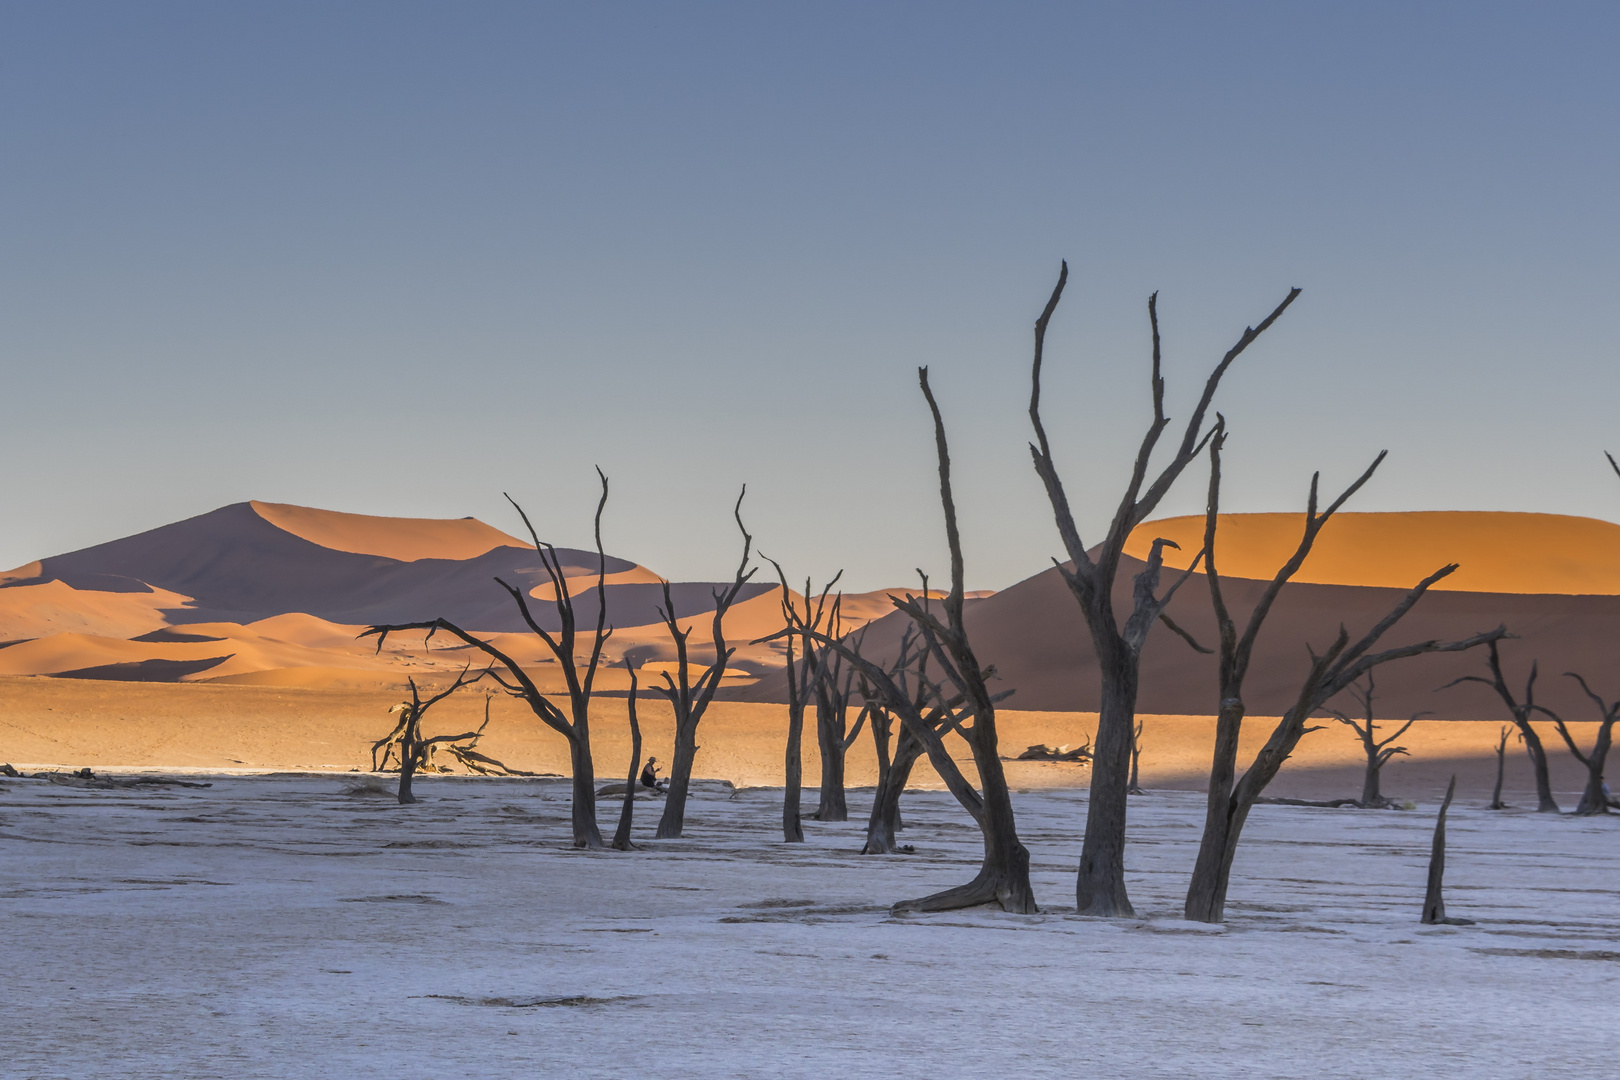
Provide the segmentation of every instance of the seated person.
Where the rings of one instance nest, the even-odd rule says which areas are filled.
[[[643,787],[660,792],[667,792],[667,782],[657,776],[656,757],[649,757],[640,776],[640,783]]]

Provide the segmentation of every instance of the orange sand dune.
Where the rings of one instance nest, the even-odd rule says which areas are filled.
[[[151,661],[200,662],[209,659],[225,658],[183,678],[211,678],[265,669],[329,665],[336,661],[347,666],[378,668],[396,662],[392,654],[374,659],[367,656],[368,650],[355,649],[347,656],[337,655],[334,650],[318,650],[262,637],[245,628],[235,626],[229,636],[203,635],[217,640],[170,642],[137,641],[75,633],[62,633],[0,649],[0,674],[24,675],[56,673]],[[214,624],[213,630],[223,629],[222,624]]]
[[[1328,523],[1295,582],[1407,589],[1446,563],[1459,562],[1460,569],[1434,587],[1438,590],[1528,594],[1620,594],[1620,525],[1588,518],[1537,513],[1439,512],[1339,513]],[[1270,579],[1296,548],[1302,529],[1302,514],[1256,513],[1222,515],[1217,540],[1218,569],[1223,576]],[[1155,536],[1179,543],[1180,551],[1166,549],[1166,565],[1183,569],[1203,544],[1204,518],[1200,515],[1148,521],[1134,531],[1125,552],[1144,560]]]
[[[0,674],[17,675],[43,674],[110,664],[133,663],[149,659],[199,659],[204,656],[224,655],[218,648],[223,642],[183,644],[149,644],[108,637],[69,632],[25,642],[0,650]],[[212,653],[205,651],[208,646],[215,647]]]
[[[426,519],[381,517],[254,501],[248,503],[256,513],[275,526],[325,548],[352,553],[374,555],[406,562],[428,559],[471,559],[500,546],[527,547],[531,545],[471,517],[459,519]]]
[[[1453,590],[1428,594],[1386,637],[1381,646],[1464,639],[1504,624],[1515,637],[1500,647],[1507,676],[1520,689],[1531,665],[1538,662],[1542,676],[1536,688],[1536,701],[1572,720],[1586,720],[1594,708],[1565,672],[1581,672],[1606,696],[1618,694],[1613,661],[1620,638],[1620,596],[1465,592]],[[1012,705],[1029,710],[1089,710],[1100,703],[1100,669],[1080,610],[1056,567],[976,602],[965,611],[966,628],[980,662],[997,670],[997,688],[1014,691]],[[1327,649],[1343,625],[1355,640],[1404,600],[1408,588],[1295,583],[1283,588],[1257,641],[1245,688],[1248,705],[1254,713],[1279,714],[1292,705],[1310,661],[1308,647]],[[1489,720],[1501,716],[1504,706],[1490,689],[1473,682],[1447,687],[1460,677],[1484,673],[1485,653],[1479,650],[1412,657],[1378,669],[1376,710],[1381,718],[1406,717],[1422,711],[1444,720]],[[1213,656],[1196,653],[1161,623],[1154,624],[1143,650],[1138,708],[1144,712],[1184,715],[1214,714],[1219,696]],[[1168,614],[1205,646],[1217,640],[1206,578],[1196,574],[1169,604]],[[908,620],[899,612],[867,625],[862,649],[870,659],[887,662],[895,656]],[[1254,578],[1228,578],[1224,597],[1240,624],[1246,620],[1267,584]],[[773,671],[734,695],[738,701],[786,701],[785,677]],[[1115,611],[1129,611],[1140,562],[1126,555],[1116,582]]]
[[[292,688],[332,691],[364,691],[385,693],[391,697],[399,696],[402,686],[401,680],[394,674],[351,668],[306,666],[306,667],[264,669],[202,680],[210,684],[263,687]]]
[[[442,634],[428,646],[418,634],[393,639],[378,657],[375,642],[355,640],[365,625],[443,615],[482,635],[524,664],[547,664],[550,658],[490,577],[521,583],[539,600],[533,616],[555,630],[560,622],[547,600],[555,592],[529,546],[474,519],[444,520],[375,517],[261,502],[235,504],[147,532],[29,564],[0,577],[0,665],[0,674],[75,674],[84,678],[201,681],[256,676],[268,685],[351,685],[358,675],[400,685],[413,667],[432,676],[465,664],[473,655]],[[608,617],[622,621],[604,655],[609,665],[674,659],[674,647],[656,613],[663,603],[659,575],[632,562],[609,556]],[[762,580],[751,584],[727,620],[727,639],[740,671],[781,667],[779,647],[752,643],[781,629],[780,588]],[[683,625],[693,629],[689,653],[697,665],[713,660],[708,606],[718,585],[675,581],[670,590]],[[594,557],[590,552],[560,551],[586,629],[595,626]],[[853,628],[891,610],[887,596],[880,592],[846,597],[844,627]]]
[[[881,589],[865,593],[843,594],[839,608],[846,631],[893,613],[895,609],[892,597],[903,598],[908,595],[921,595],[921,590],[913,587]],[[966,591],[965,598],[971,601],[994,595],[994,590]],[[942,590],[930,589],[927,595],[934,600],[943,600],[947,594]]]
[[[656,584],[664,579],[655,572],[645,567],[638,565],[629,570],[607,574],[602,583],[608,587],[627,584]],[[589,594],[596,584],[596,572],[587,568],[563,566],[564,577],[568,585],[569,595],[574,598]],[[556,602],[557,588],[547,580],[527,591],[530,597],[547,602]]]
[[[40,560],[34,561],[4,572],[0,572],[0,585],[16,580],[28,580],[42,575],[44,563]]]
[[[315,616],[301,613],[289,613],[256,621],[246,625],[248,629],[267,639],[287,642],[313,649],[346,649],[359,648],[369,652],[375,649],[375,640],[363,642],[357,637],[365,627],[333,623]],[[223,631],[235,624],[204,624],[188,624],[183,629],[188,632],[205,634]]]
[[[61,581],[50,581],[39,584],[14,586],[0,590],[0,641],[14,641],[70,632],[122,637],[136,636],[169,625],[163,610],[181,607],[189,599],[180,594],[159,589],[148,592],[106,592],[76,589]],[[18,577],[32,576],[19,572]]]

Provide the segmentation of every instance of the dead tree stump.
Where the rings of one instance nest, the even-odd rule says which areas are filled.
[[[1450,917],[1446,915],[1443,897],[1443,880],[1445,864],[1446,833],[1445,829],[1447,812],[1454,796],[1455,786],[1455,775],[1453,775],[1439,810],[1433,835],[1426,893],[1421,922],[1430,925],[1473,925],[1473,920]]]

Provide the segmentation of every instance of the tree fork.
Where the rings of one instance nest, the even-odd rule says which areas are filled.
[[[1156,595],[1163,541],[1155,540],[1147,568],[1136,577],[1133,608],[1122,624],[1114,610],[1114,588],[1123,553],[1132,531],[1148,518],[1216,431],[1203,426],[1222,378],[1237,358],[1279,319],[1301,292],[1296,287],[1263,321],[1247,329],[1212,370],[1169,461],[1150,482],[1149,469],[1156,446],[1171,423],[1164,410],[1164,386],[1156,293],[1147,301],[1152,345],[1150,384],[1153,419],[1139,445],[1132,472],[1103,542],[1092,552],[1082,540],[1039,413],[1045,332],[1066,287],[1068,268],[1064,262],[1055,288],[1035,325],[1029,413],[1035,437],[1030,446],[1034,466],[1043,483],[1070,565],[1058,567],[1083,612],[1099,663],[1101,702],[1082,855],[1075,890],[1081,914],[1124,917],[1133,914],[1124,878],[1124,854],[1130,765],[1141,649],[1171,596]]]
[[[690,660],[687,643],[692,630],[680,628],[668,580],[662,582],[664,602],[660,612],[677,650],[677,676],[664,672],[665,686],[653,688],[670,702],[675,718],[675,745],[664,809],[655,833],[657,838],[670,839],[682,836],[691,776],[697,750],[696,735],[700,723],[713,698],[735,649],[726,644],[723,619],[755,571],[749,567],[753,539],[746,529],[740,511],[747,490],[745,485],[734,507],[734,519],[744,539],[741,559],[730,586],[712,593],[715,604],[711,627],[715,659],[693,683],[690,677]]]
[[[1391,611],[1353,643],[1343,625],[1331,646],[1321,656],[1311,652],[1312,663],[1297,696],[1240,778],[1235,771],[1238,742],[1245,711],[1243,689],[1256,639],[1280,592],[1300,569],[1325,523],[1371,478],[1385,457],[1383,453],[1323,511],[1318,511],[1319,475],[1312,477],[1300,542],[1291,556],[1264,589],[1241,632],[1225,601],[1218,567],[1217,548],[1222,450],[1226,436],[1224,420],[1219,418],[1209,443],[1210,469],[1203,550],[1205,572],[1220,637],[1217,739],[1206,806],[1206,823],[1183,911],[1189,920],[1216,922],[1222,921],[1233,861],[1249,811],[1305,734],[1318,729],[1307,726],[1309,718],[1324,707],[1328,701],[1384,663],[1427,653],[1461,651],[1498,640],[1507,633],[1503,627],[1456,642],[1427,641],[1372,653],[1373,647],[1421,600],[1429,588],[1458,569],[1456,564],[1446,565],[1417,584]]]

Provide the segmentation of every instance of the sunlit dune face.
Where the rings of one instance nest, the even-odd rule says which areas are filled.
[[[527,543],[473,518],[455,519],[421,519],[369,516],[255,501],[249,503],[255,512],[276,527],[326,548],[353,553],[373,555],[409,562],[424,559],[472,559],[500,546],[528,547]]]
[[[1434,587],[1443,590],[1535,594],[1620,594],[1620,525],[1588,518],[1543,514],[1500,512],[1339,513],[1326,525],[1295,581],[1323,584],[1408,588],[1447,563],[1456,562],[1461,568]],[[1303,514],[1264,513],[1222,515],[1217,539],[1217,568],[1223,576],[1269,579],[1296,549],[1303,527]],[[1125,552],[1144,559],[1155,536],[1175,541],[1181,550],[1166,549],[1166,565],[1183,569],[1203,544],[1204,517],[1188,516],[1146,522],[1134,531]]]
[[[70,632],[129,637],[157,630],[169,624],[164,610],[181,607],[190,598],[177,593],[160,590],[145,592],[102,592],[74,589],[59,580],[33,585],[14,586],[0,590],[0,641],[14,641]]]

